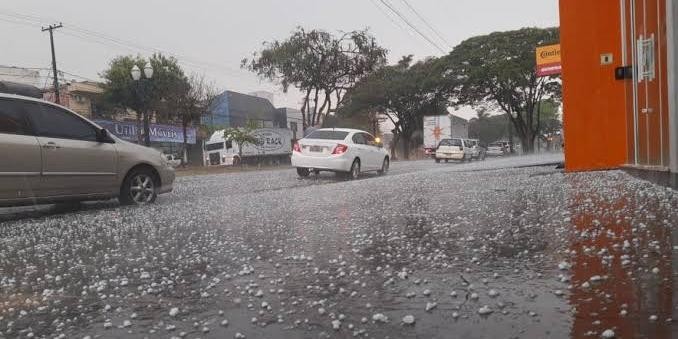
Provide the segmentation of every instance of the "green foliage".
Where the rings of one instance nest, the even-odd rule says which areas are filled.
[[[240,158],[242,159],[242,150],[245,145],[250,144],[255,145],[259,140],[251,133],[256,129],[253,121],[248,121],[247,127],[237,128],[231,128],[231,127],[224,129],[224,137],[226,140],[230,140],[234,142],[238,145]]]
[[[326,115],[336,110],[342,101],[347,90],[363,77],[386,63],[387,50],[377,45],[375,38],[366,30],[343,33],[339,36],[320,30],[307,31],[299,26],[287,40],[264,43],[262,50],[253,54],[252,58],[242,60],[242,67],[251,71],[266,80],[277,82],[286,93],[291,85],[304,93],[304,101],[301,108],[304,128],[319,124]]]
[[[444,74],[455,105],[469,105],[500,109],[509,117],[522,141],[524,150],[530,152],[536,136],[541,128],[537,114],[541,101],[549,99],[557,103],[561,97],[561,81],[556,77],[537,77],[535,71],[535,50],[537,46],[557,42],[559,38],[559,30],[555,28],[526,28],[521,30],[493,33],[489,35],[474,37],[462,42],[440,61],[446,65]]]
[[[429,59],[412,64],[412,55],[403,58],[395,65],[384,67],[358,82],[348,95],[344,105],[340,107],[338,114],[342,116],[368,116],[383,113],[395,124],[393,148],[400,141],[404,147],[403,155],[408,158],[410,145],[414,133],[422,128],[423,115],[437,114],[446,110],[446,99],[442,81],[440,65],[435,58]]]

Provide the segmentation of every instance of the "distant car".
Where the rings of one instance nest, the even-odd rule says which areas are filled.
[[[475,139],[467,139],[470,145],[472,157],[471,158],[475,160],[485,160],[486,155],[486,151],[484,147],[481,146],[479,140]]]
[[[356,179],[362,172],[375,171],[380,174],[388,173],[390,162],[389,154],[383,147],[380,141],[370,134],[364,131],[353,129],[326,128],[316,130],[294,144],[291,160],[292,164],[296,169],[299,176],[306,177],[312,172],[328,171],[346,174],[351,178]]]
[[[182,159],[172,154],[164,154],[165,158],[166,158],[168,163],[174,168],[180,167],[182,163]]]
[[[434,158],[437,164],[443,160],[447,163],[449,160],[470,161],[473,155],[472,150],[471,142],[469,140],[460,138],[450,138],[441,140],[436,151]]]
[[[28,205],[69,201],[100,200],[117,197],[121,203],[141,205],[154,202],[158,194],[172,191],[175,173],[165,157],[158,151],[121,140],[94,123],[63,107],[43,100],[10,94],[0,94],[0,153],[2,157],[0,164],[0,206]]]
[[[428,157],[434,157],[435,155],[435,148],[428,147],[424,147],[424,155]]]
[[[493,143],[489,144],[486,152],[487,156],[497,157],[498,156],[502,156],[506,154],[506,149],[503,143]]]

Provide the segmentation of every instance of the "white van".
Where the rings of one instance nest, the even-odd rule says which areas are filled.
[[[472,148],[472,144],[470,140],[459,138],[450,138],[448,139],[444,139],[439,143],[435,153],[434,158],[437,164],[443,160],[447,162],[450,160],[469,161],[473,158]]]

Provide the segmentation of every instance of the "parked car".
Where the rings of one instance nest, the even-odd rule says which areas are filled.
[[[475,139],[468,139],[467,141],[469,142],[471,150],[471,155],[472,153],[471,159],[478,160],[485,160],[486,155],[486,151],[484,147],[480,144],[479,140]]]
[[[0,152],[4,160],[0,163],[0,206],[6,206],[73,201],[109,199],[116,197],[124,204],[143,205],[155,201],[157,195],[172,191],[175,172],[161,152],[121,140],[96,124],[65,108],[43,100],[10,94],[0,94]]]
[[[361,172],[374,171],[382,175],[388,172],[390,161],[389,155],[377,138],[362,130],[333,128],[325,128],[316,130],[294,144],[291,160],[292,164],[296,169],[299,176],[306,177],[312,172],[329,171],[345,174],[354,179],[358,178]]]
[[[434,158],[437,164],[443,160],[447,162],[450,160],[471,161],[473,155],[472,150],[471,142],[469,140],[460,138],[442,139],[436,150],[435,156]]]
[[[501,156],[505,155],[507,153],[506,148],[504,144],[500,142],[496,142],[488,145],[487,152],[486,151],[487,156],[493,156],[491,157]]]

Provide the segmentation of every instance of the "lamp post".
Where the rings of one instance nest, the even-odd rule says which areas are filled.
[[[146,63],[143,69],[143,73],[144,77],[142,79],[142,70],[136,65],[133,66],[130,72],[131,76],[135,83],[136,93],[140,103],[140,109],[142,110],[143,120],[144,143],[146,146],[150,146],[150,131],[149,114],[147,110],[147,102],[148,100],[146,91],[148,86],[148,83],[153,75],[153,67],[148,63]]]

